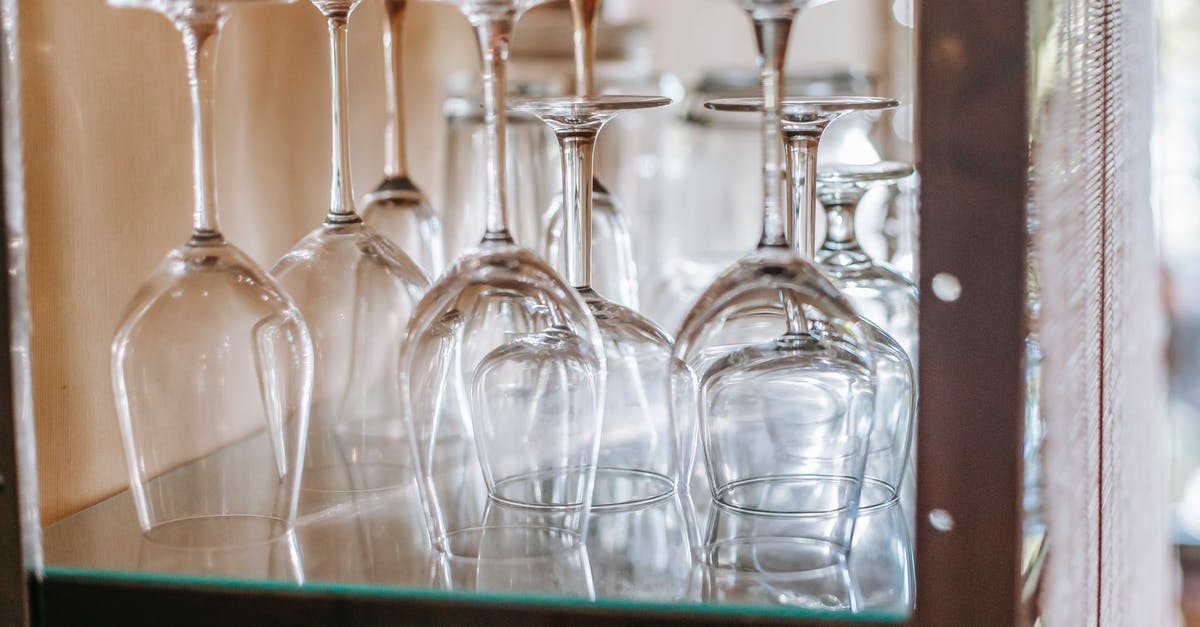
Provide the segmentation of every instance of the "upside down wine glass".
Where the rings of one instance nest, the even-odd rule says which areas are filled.
[[[403,94],[403,34],[408,0],[383,0],[384,15],[383,44],[385,55],[386,78],[385,85],[387,124],[384,136],[386,146],[384,168],[384,179],[377,188],[365,197],[367,204],[363,211],[363,219],[380,234],[411,254],[414,260],[432,277],[438,274],[444,261],[441,223],[424,194],[409,177],[405,144],[405,124]]]
[[[591,285],[613,302],[635,310],[639,305],[637,270],[628,223],[615,196],[594,177],[591,186],[593,192],[590,231],[590,244],[597,252],[597,262],[592,269]],[[596,23],[601,0],[570,0],[573,25],[576,83],[576,96],[582,98],[595,95],[594,74]],[[565,232],[565,210],[570,201],[565,192],[554,199],[543,220],[546,229],[543,239],[545,257],[563,268],[570,249],[574,244]]]
[[[190,549],[224,548],[257,544],[292,535],[304,451],[313,367],[312,344],[298,309],[284,291],[243,252],[225,240],[218,227],[213,142],[213,81],[219,33],[230,3],[204,0],[120,0],[110,4],[155,9],[165,14],[181,32],[186,52],[193,119],[194,218],[191,239],[168,254],[129,306],[112,343],[112,383],[138,521],[150,543]],[[180,460],[197,460],[181,466]]]
[[[555,132],[562,153],[565,242],[563,273],[587,304],[598,325],[603,344],[607,369],[604,415],[593,495],[588,546],[599,548],[590,555],[598,593],[616,596],[655,594],[674,599],[686,594],[690,555],[682,505],[676,497],[678,463],[676,434],[667,405],[667,372],[672,340],[657,325],[634,311],[609,300],[592,287],[592,163],[599,130],[620,111],[660,107],[671,103],[668,98],[641,96],[570,96],[523,100],[514,103],[512,109],[539,117]],[[645,528],[658,522],[657,529]]]
[[[831,230],[827,230],[827,248],[830,256],[844,250],[858,261],[834,271],[822,264],[823,268],[863,317],[876,360],[877,385],[874,423],[871,432],[866,476],[899,491],[905,471],[914,423],[916,392],[915,372],[904,346],[865,313],[882,310],[874,301],[861,302],[853,297],[875,286],[879,274],[861,263],[864,254],[844,231],[846,227],[839,221],[840,211],[831,218]],[[829,124],[850,112],[888,109],[899,105],[895,100],[875,97],[833,96],[829,97],[789,97],[782,102],[782,131],[785,137],[790,209],[789,214],[791,241],[796,254],[813,261],[815,241],[816,186],[820,178],[816,167],[820,138]],[[761,112],[761,99],[722,99],[706,103],[706,107],[718,111]],[[838,180],[849,177],[851,172],[880,172],[895,168],[879,164],[866,166],[836,165],[828,171],[843,173]],[[880,495],[884,491],[872,490],[867,494]],[[828,243],[831,236],[841,243]],[[875,504],[864,502],[859,505],[865,507]],[[831,191],[829,200],[836,200]]]
[[[455,261],[420,301],[411,321],[399,363],[432,544],[445,555],[496,559],[523,546],[579,543],[584,536],[591,500],[604,405],[605,357],[599,329],[581,297],[539,256],[515,244],[509,232],[505,169],[505,74],[511,34],[518,15],[532,3],[524,0],[452,0],[474,27],[482,59],[484,92],[487,211],[485,232],[479,244]],[[482,479],[487,497],[476,498],[478,479]]]
[[[791,252],[785,232],[780,129],[781,81],[788,36],[794,15],[806,3],[761,0],[741,2],[754,21],[764,93],[763,144],[764,225],[759,247],[727,269],[706,289],[685,319],[672,354],[671,375],[672,408],[684,442],[699,436],[713,504],[698,556],[710,565],[722,568],[756,568],[765,558],[794,572],[844,568],[861,490],[877,382],[868,330],[839,291],[815,266]],[[746,316],[783,309],[786,322],[774,338],[752,342],[732,341],[723,331]],[[752,531],[761,527],[721,524],[724,513],[761,518],[777,522],[766,535]],[[846,589],[836,600],[841,606],[852,607],[852,595]],[[680,476],[692,477],[687,455]]]
[[[312,0],[327,21],[330,39],[332,115],[332,177],[329,207],[324,221],[279,260],[272,272],[295,299],[313,336],[316,356],[315,378],[303,491],[306,510],[318,511],[345,501],[351,493],[400,487],[413,479],[412,466],[395,369],[409,316],[428,284],[425,274],[406,254],[363,222],[355,210],[349,161],[347,47],[348,19],[360,0]]]

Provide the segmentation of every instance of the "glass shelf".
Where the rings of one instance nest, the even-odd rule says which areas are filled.
[[[352,495],[305,492],[294,536],[251,546],[214,550],[181,549],[158,544],[142,536],[131,494],[128,490],[44,528],[45,575],[50,578],[92,579],[109,582],[232,587],[254,591],[288,591],[410,599],[463,600],[559,607],[817,619],[851,619],[903,623],[907,612],[864,611],[853,614],[810,606],[789,605],[797,598],[792,588],[807,585],[803,574],[738,572],[695,565],[684,545],[684,558],[667,564],[671,534],[684,533],[674,518],[652,510],[625,512],[610,521],[594,513],[587,548],[492,564],[480,559],[448,558],[431,551],[414,482],[401,487]],[[172,471],[183,480],[201,465],[226,462],[230,456],[270,454],[265,438],[254,436]],[[630,532],[637,530],[650,537],[641,542]],[[611,526],[597,534],[595,526]]]

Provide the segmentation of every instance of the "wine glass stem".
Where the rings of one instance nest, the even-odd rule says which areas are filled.
[[[841,250],[859,248],[857,241],[854,222],[856,210],[863,194],[859,190],[839,191],[836,195],[827,197],[824,205],[826,210],[827,224],[825,241],[829,247]]]
[[[561,130],[556,133],[560,144],[562,156],[564,198],[567,204],[563,213],[563,220],[565,251],[565,277],[571,285],[579,289],[589,288],[591,280],[591,267],[592,183],[594,150],[598,129],[584,128]]]
[[[386,75],[385,81],[387,124],[385,132],[385,143],[386,147],[384,171],[386,177],[390,179],[407,178],[407,163],[405,145],[405,135],[402,68],[402,53],[404,22],[408,0],[384,0],[385,20],[383,39],[385,53]]]
[[[792,13],[784,15],[760,16],[753,15],[763,95],[762,134],[764,220],[760,247],[787,246],[785,210],[782,202],[782,142],[780,134],[780,104],[784,87],[783,71],[792,20]]]
[[[360,220],[355,211],[350,169],[348,103],[348,19],[353,6],[344,9],[325,11],[330,37],[330,49],[332,132],[332,175],[330,208],[325,222],[335,224],[353,223]]]
[[[181,33],[186,52],[193,121],[192,127],[194,208],[192,240],[208,242],[221,239],[217,215],[215,185],[214,117],[213,78],[216,63],[220,29],[226,15],[219,9],[206,9],[194,8],[174,16],[175,25]]]
[[[576,77],[576,96],[586,96],[594,93],[594,76],[593,69],[596,50],[595,45],[595,22],[601,0],[570,0],[570,5],[573,21],[574,39],[574,50]]]
[[[506,73],[511,33],[516,19],[513,10],[503,12],[469,16],[474,25],[481,56],[483,71],[485,135],[484,140],[486,159],[486,187],[487,208],[485,241],[497,241],[512,242],[507,219],[506,137]]]
[[[816,251],[816,196],[817,154],[820,137],[820,130],[791,133],[786,133],[787,166],[790,182],[790,196],[792,208],[788,215],[791,226],[790,235],[795,253],[806,259],[813,259]]]

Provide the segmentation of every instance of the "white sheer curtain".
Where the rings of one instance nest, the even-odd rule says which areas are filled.
[[[1044,357],[1043,406],[1047,430],[1044,452],[1049,553],[1041,607],[1044,625],[1178,625],[1175,578],[1166,511],[1163,439],[1165,390],[1164,326],[1150,196],[1149,145],[1154,67],[1151,0],[1035,0],[1031,32],[1034,49],[1033,210],[1039,223],[1035,235],[1042,292],[1040,335]]]

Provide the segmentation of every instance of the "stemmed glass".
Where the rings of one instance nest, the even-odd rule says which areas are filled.
[[[592,285],[616,303],[632,309],[639,308],[637,272],[629,227],[617,200],[600,181],[593,179],[591,186],[593,196],[591,203],[590,245],[598,251],[598,262],[592,270]],[[595,95],[594,74],[596,20],[601,0],[570,0],[573,24],[576,77],[576,96],[582,98]],[[544,250],[546,258],[562,267],[572,245],[564,231],[566,218],[564,210],[569,202],[565,190],[563,195],[556,197],[547,211],[543,221],[545,225]]]
[[[332,176],[330,204],[324,221],[279,260],[272,272],[294,297],[314,337],[316,368],[308,452],[305,459],[304,506],[318,510],[341,501],[347,493],[394,488],[413,480],[402,405],[395,370],[409,315],[429,284],[425,274],[407,255],[365,223],[355,211],[349,164],[347,45],[348,19],[360,0],[312,0],[327,20],[330,35],[332,114]]]
[[[405,144],[405,125],[403,96],[402,47],[405,18],[408,0],[383,0],[385,22],[383,32],[383,46],[385,54],[386,78],[385,83],[387,124],[384,136],[386,145],[384,169],[384,178],[377,188],[365,197],[367,204],[363,211],[363,219],[380,234],[411,254],[416,262],[433,277],[438,274],[444,261],[441,224],[424,194],[409,177]]]
[[[591,501],[604,406],[605,358],[599,330],[584,301],[539,256],[513,243],[508,224],[505,166],[505,75],[511,33],[520,13],[532,3],[527,0],[452,0],[474,27],[482,59],[484,92],[487,211],[485,232],[479,245],[455,261],[417,304],[402,351],[400,371],[432,543],[441,552],[457,556],[498,558],[497,551],[516,550],[548,534],[580,541],[584,536]],[[481,476],[487,498],[475,499],[475,483]]]
[[[808,261],[795,255],[788,245],[782,187],[780,108],[783,63],[792,19],[804,1],[742,1],[754,22],[764,94],[762,129],[764,205],[763,233],[757,249],[720,274],[689,312],[678,335],[671,362],[672,409],[684,442],[695,441],[698,429],[715,512],[761,517],[787,526],[785,541],[734,532],[733,536],[706,535],[698,557],[717,567],[740,568],[747,556],[753,561],[769,554],[798,570],[844,569],[860,495],[877,385],[869,331],[833,283]],[[778,334],[764,341],[745,341],[723,332],[745,317],[784,310]],[[690,455],[685,454],[681,476],[691,478]],[[849,608],[853,600],[843,597],[837,600]],[[718,531],[729,527],[718,524],[709,527]]]
[[[570,96],[517,101],[511,109],[540,117],[555,133],[562,152],[565,242],[564,273],[582,297],[595,318],[601,334],[607,366],[604,419],[593,495],[589,547],[594,540],[601,550],[591,555],[598,591],[612,595],[646,594],[656,591],[675,597],[687,593],[687,581],[678,578],[689,570],[678,566],[690,558],[681,503],[675,496],[678,469],[676,433],[667,408],[667,372],[672,340],[657,325],[634,311],[610,301],[592,287],[592,168],[595,143],[601,128],[620,111],[659,107],[671,104],[667,98],[638,96]],[[661,545],[632,544],[647,541],[647,520],[661,523],[652,537],[663,541]],[[637,555],[611,550],[617,537],[621,537]],[[620,568],[625,576],[603,576]]]
[[[815,257],[829,276],[838,284],[856,309],[866,318],[877,324],[900,343],[914,361],[917,354],[918,291],[914,283],[887,264],[876,262],[859,246],[854,227],[855,211],[864,194],[874,186],[886,186],[911,176],[915,170],[908,164],[885,161],[869,165],[837,164],[824,168],[816,174],[817,196],[826,212],[826,236]]]
[[[192,136],[194,186],[193,231],[189,241],[169,253],[132,301],[113,339],[111,359],[112,383],[138,521],[149,542],[194,550],[259,544],[292,536],[306,435],[313,370],[313,350],[307,327],[291,298],[241,250],[226,241],[218,226],[213,143],[213,81],[219,34],[231,3],[206,0],[118,0],[110,4],[154,9],[165,14],[181,32],[186,53],[193,119]],[[197,460],[180,466],[180,460]]]
[[[782,129],[786,144],[786,159],[789,187],[789,232],[794,251],[805,259],[814,260],[814,251],[826,271],[864,320],[876,360],[876,413],[871,433],[866,475],[899,492],[905,471],[912,434],[916,397],[915,373],[906,346],[877,324],[881,320],[869,314],[879,311],[903,310],[910,313],[914,322],[916,311],[915,286],[906,291],[889,278],[899,274],[873,264],[853,239],[853,230],[847,233],[841,217],[850,209],[831,210],[825,245],[815,252],[817,186],[822,176],[837,178],[839,182],[855,173],[896,172],[901,164],[847,165],[832,166],[822,175],[817,174],[817,161],[820,138],[830,123],[851,112],[888,109],[898,106],[897,100],[876,97],[831,96],[827,97],[789,97],[782,102]],[[710,101],[704,106],[717,111],[762,112],[761,99],[742,98]],[[861,303],[857,296],[874,297],[883,285],[894,285],[887,308],[871,299]],[[832,191],[822,199],[843,204],[849,202],[850,191]],[[855,201],[862,196],[865,187],[850,183],[836,188],[842,190],[848,185],[856,190]],[[899,307],[893,303],[902,300],[898,295],[911,296],[910,307]],[[838,255],[839,268],[833,269],[823,261]],[[914,329],[905,337],[916,337]],[[862,507],[878,505],[864,502]],[[900,282],[912,285],[900,276]]]

